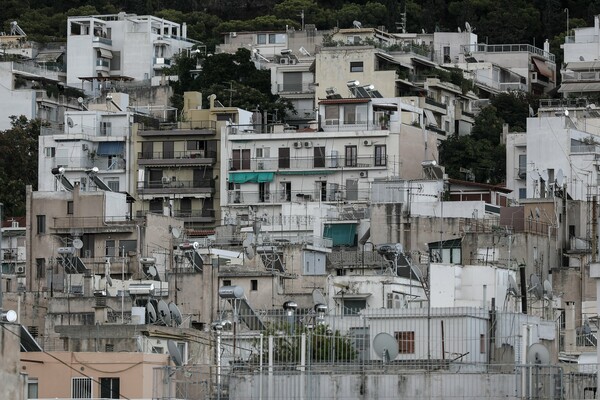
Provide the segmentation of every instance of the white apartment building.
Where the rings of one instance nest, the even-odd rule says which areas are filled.
[[[105,81],[145,81],[154,86],[164,84],[168,78],[163,73],[163,69],[169,67],[174,60],[174,56],[193,47],[197,42],[187,38],[186,26],[153,16],[139,16],[122,12],[115,15],[87,16],[69,17],[67,23],[67,45],[68,49],[67,60],[67,85],[81,88],[94,96]]]
[[[514,189],[512,193],[513,200],[525,198],[543,198],[552,197],[554,188],[559,189],[565,185],[570,198],[574,200],[586,200],[589,194],[596,194],[598,186],[598,165],[597,156],[600,152],[600,132],[598,123],[600,114],[584,102],[570,101],[556,101],[548,100],[540,105],[537,116],[528,118],[527,123],[527,131],[523,137],[508,135],[507,146],[507,187]]]
[[[78,182],[82,191],[103,190],[109,189],[116,192],[135,193],[136,186],[130,172],[135,170],[133,166],[134,159],[132,141],[133,112],[127,111],[128,98],[126,94],[115,93],[109,101],[96,111],[90,103],[90,110],[66,112],[64,119],[64,130],[43,126],[39,140],[38,165],[38,187],[40,191],[53,191],[72,190],[72,185]]]
[[[569,36],[565,37],[565,42],[561,47],[564,51],[564,59],[565,67],[561,70],[562,82],[559,92],[561,92],[565,98],[571,96],[597,94],[600,90],[600,65],[597,60],[600,56],[600,16],[596,15],[594,18],[594,27],[572,28],[573,36],[569,31]]]

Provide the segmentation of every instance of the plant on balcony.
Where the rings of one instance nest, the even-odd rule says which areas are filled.
[[[95,160],[97,158],[97,154],[96,150],[90,150],[88,154],[88,156],[91,160]]]
[[[379,121],[382,130],[383,129],[388,129],[389,125],[390,116],[388,114],[384,114],[380,116]]]

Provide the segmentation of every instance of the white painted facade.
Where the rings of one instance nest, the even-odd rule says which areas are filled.
[[[517,202],[518,200],[527,198],[527,147],[527,133],[509,133],[506,137],[506,187],[513,192],[506,194],[512,201]]]
[[[173,57],[180,52],[190,49],[197,42],[187,39],[186,26],[153,16],[138,16],[134,14],[119,13],[115,15],[69,17],[67,23],[67,44],[68,48],[67,61],[67,85],[83,88],[88,93],[96,94],[101,88],[101,81],[105,79],[146,81],[155,86],[164,83],[168,77],[163,75],[162,69],[169,67],[174,60]]]
[[[135,158],[132,145],[132,113],[127,111],[89,111],[69,112],[65,115],[64,126],[64,131],[48,128],[43,128],[39,140],[38,165],[38,187],[40,191],[61,191],[65,189],[52,172],[53,168],[64,168],[63,176],[72,183],[79,182],[82,191],[98,190],[95,184],[87,174],[94,167],[98,168],[97,176],[114,191],[125,191],[134,194],[136,187],[131,175]]]

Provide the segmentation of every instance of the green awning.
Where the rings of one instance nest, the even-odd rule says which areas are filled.
[[[341,224],[325,224],[323,236],[324,237],[332,239],[333,245],[346,245],[351,246],[355,245],[356,233],[356,223],[343,223]]]
[[[273,181],[274,176],[274,172],[238,172],[234,173],[229,173],[229,183],[237,183],[239,184],[244,183],[252,183],[269,182]]]
[[[294,171],[292,170],[278,171],[277,173],[280,175],[322,175],[331,174],[336,172],[336,169],[330,169],[328,170],[298,170]]]

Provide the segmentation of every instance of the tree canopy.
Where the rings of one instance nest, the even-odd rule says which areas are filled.
[[[37,187],[38,151],[38,140],[41,124],[39,120],[29,120],[23,116],[19,117],[11,116],[11,128],[0,132],[0,154],[4,155],[0,159],[0,186],[2,190],[0,194],[0,200],[4,205],[4,216],[22,216],[26,214],[26,185],[32,185],[35,191]]]

